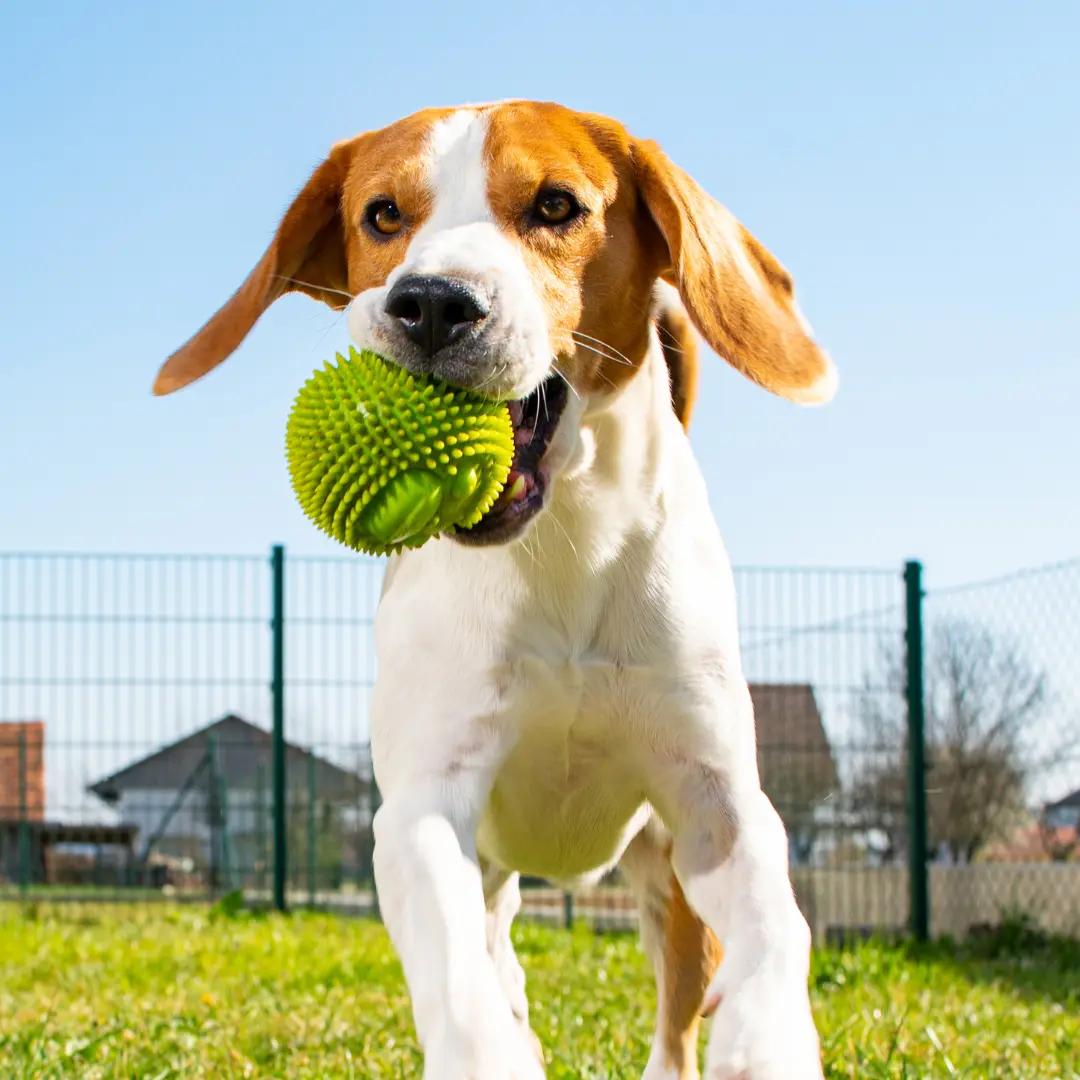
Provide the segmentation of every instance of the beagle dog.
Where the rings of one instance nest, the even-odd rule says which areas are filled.
[[[547,103],[510,102],[426,111],[335,145],[287,210],[265,254],[231,299],[163,365],[154,391],[169,394],[207,373],[234,351],[271,302],[297,290],[346,312],[350,337],[407,368],[510,402],[517,444],[510,483],[480,524],[389,559],[375,624],[378,667],[371,716],[372,759],[383,802],[375,818],[375,870],[383,917],[406,974],[428,1080],[537,1080],[544,1060],[529,1026],[524,974],[510,943],[520,872],[572,885],[620,866],[638,898],[642,944],[655,970],[659,1006],[646,1080],[698,1078],[698,1018],[713,1015],[705,1058],[707,1080],[820,1080],[820,1050],[808,994],[810,935],[790,885],[785,829],[759,783],[752,704],[741,668],[733,575],[686,432],[695,394],[696,330],[717,354],[763,388],[802,405],[826,402],[838,386],[835,370],[797,309],[790,276],[771,254],[657,147],[609,119]]]

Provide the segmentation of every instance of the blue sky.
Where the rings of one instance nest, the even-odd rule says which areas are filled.
[[[1080,547],[1080,427],[1074,418],[1080,390],[1080,72],[1080,5],[979,3],[503,4],[188,3],[8,3],[0,16],[0,478],[0,549],[263,552],[275,540],[305,554],[334,551],[301,516],[288,487],[282,444],[288,406],[308,372],[347,341],[341,318],[301,296],[279,302],[228,364],[190,390],[161,401],[149,395],[157,365],[228,296],[260,256],[284,207],[333,142],[427,105],[517,96],[545,98],[619,117],[637,134],[655,138],[783,260],[795,274],[802,305],[841,369],[841,395],[825,410],[799,410],[748,385],[716,359],[706,365],[693,438],[734,562],[893,565],[914,554],[936,585],[1076,555]]]

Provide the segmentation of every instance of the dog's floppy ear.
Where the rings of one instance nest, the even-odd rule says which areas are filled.
[[[770,253],[727,211],[666,157],[653,141],[634,141],[632,150],[639,193],[649,214],[662,235],[668,250],[668,265],[660,276],[678,289],[689,316],[710,347],[744,375],[775,394],[801,404],[823,404],[835,395],[838,379],[832,360],[814,341],[796,305],[790,275]]]
[[[165,361],[152,388],[156,395],[166,395],[187,386],[219,365],[236,349],[260,317],[275,300],[288,291],[301,291],[338,309],[346,307],[348,277],[341,209],[342,188],[353,148],[348,142],[335,147],[327,159],[318,167],[287,210],[268,249],[242,285],[193,337]]]

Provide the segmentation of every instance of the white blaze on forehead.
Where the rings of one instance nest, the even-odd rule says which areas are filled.
[[[434,198],[432,214],[421,231],[433,231],[481,221],[489,223],[493,220],[487,200],[487,170],[484,151],[488,125],[487,116],[470,110],[462,110],[438,122],[434,127],[429,138],[427,157]]]
[[[428,137],[428,152],[435,160],[443,157],[463,142],[474,128],[476,121],[481,118],[476,107],[468,106],[456,110],[438,121],[434,124]],[[486,122],[483,126],[486,131]]]
[[[424,159],[427,180],[433,199],[432,211],[411,242],[403,262],[391,276],[390,284],[406,274],[432,274],[447,273],[488,274],[495,270],[498,260],[493,259],[493,250],[506,244],[496,225],[487,200],[487,167],[485,157],[485,143],[488,125],[487,117],[470,109],[462,109],[437,122],[429,133]]]

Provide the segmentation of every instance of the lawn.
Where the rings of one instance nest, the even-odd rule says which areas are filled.
[[[293,1080],[419,1076],[419,1061],[400,969],[380,925],[316,915],[259,917],[191,907],[31,906],[0,905],[0,1076],[7,1080],[58,1078],[176,1078],[288,1077]],[[1015,926],[965,949],[943,946],[922,950],[875,945],[816,955],[811,982],[830,1077],[1080,1078],[1080,946],[1045,942]],[[545,1044],[552,1079],[639,1077],[652,1025],[653,987],[634,937],[558,931],[523,924],[515,935],[529,980],[535,1028]]]

